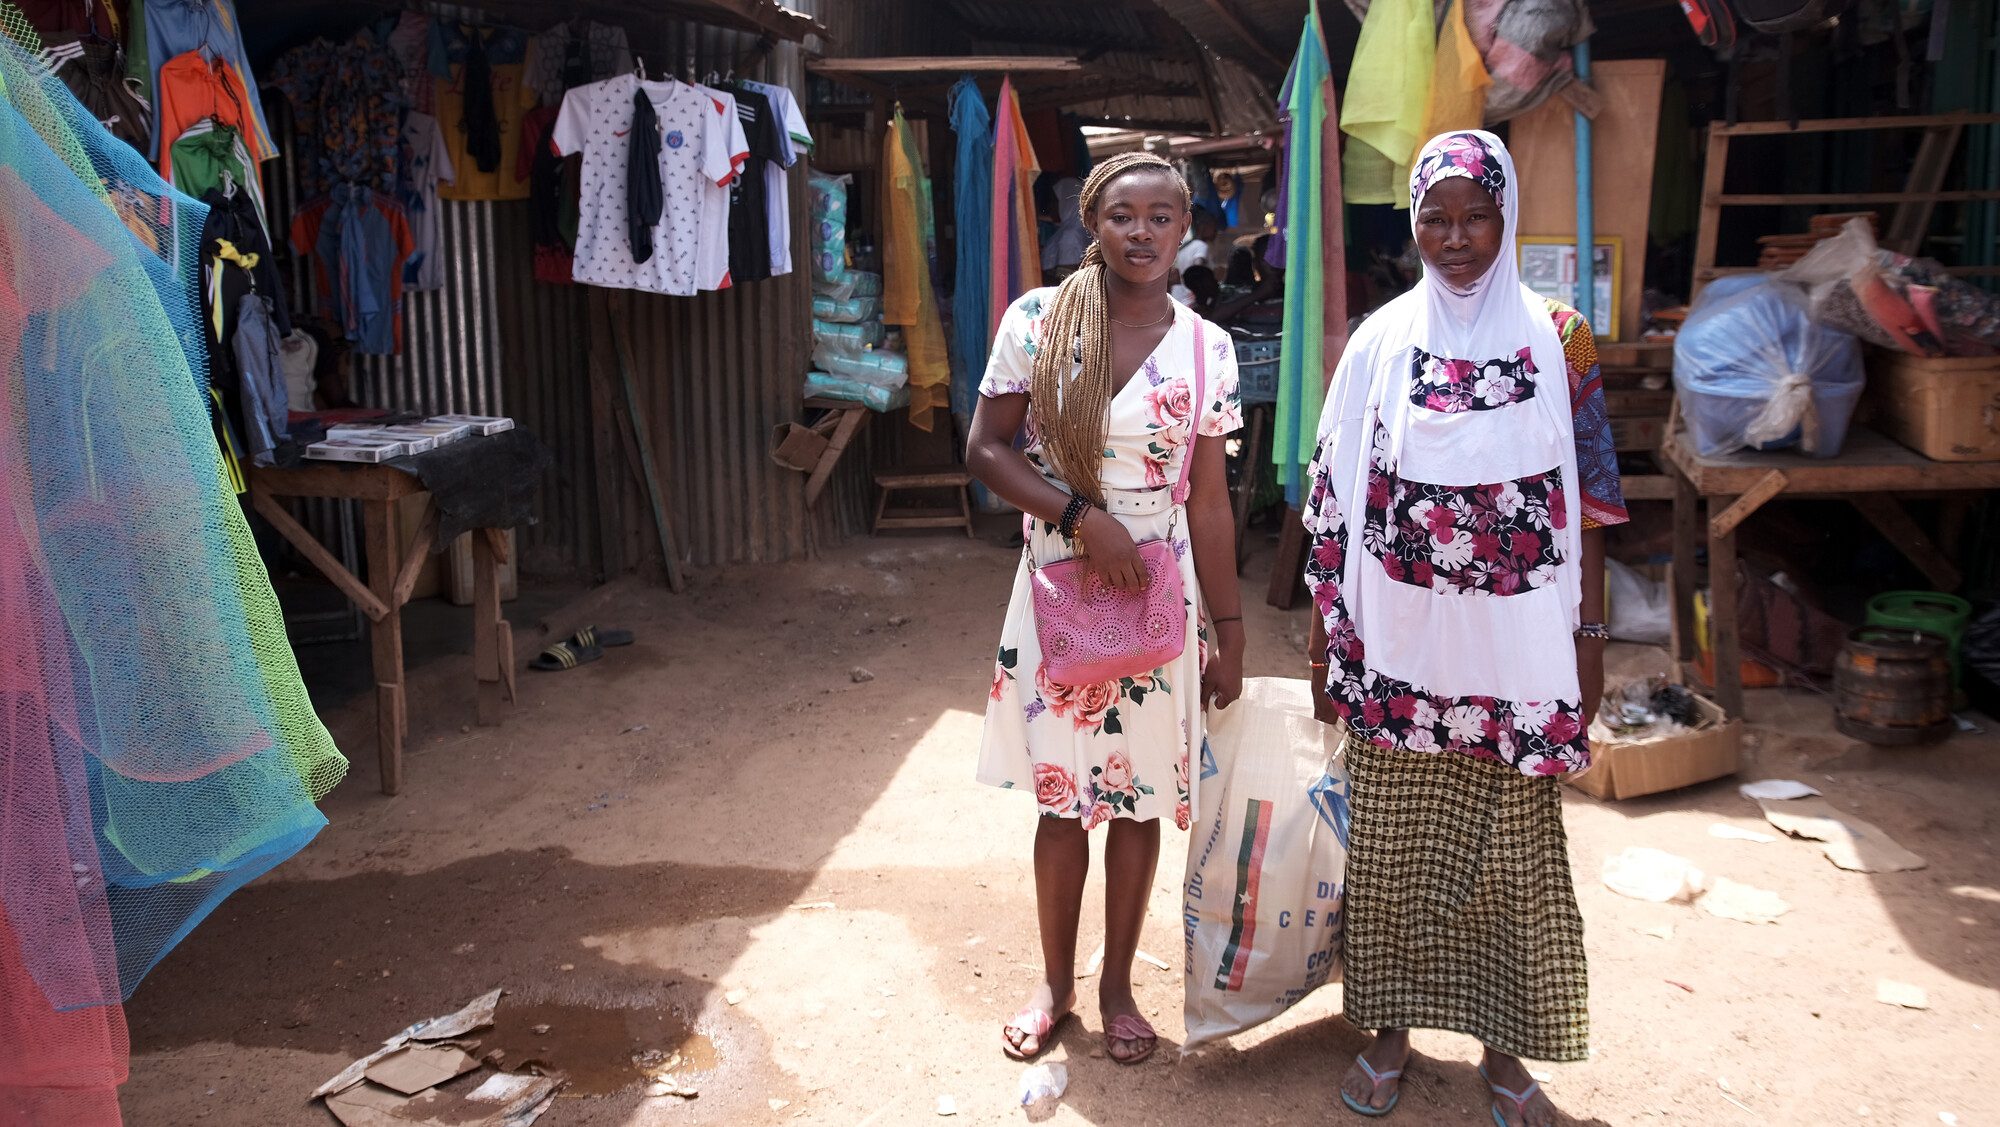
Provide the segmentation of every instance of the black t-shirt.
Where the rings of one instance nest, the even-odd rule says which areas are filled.
[[[765,96],[743,87],[728,90],[735,98],[750,154],[732,189],[729,226],[730,248],[730,277],[735,283],[768,279],[772,274],[768,220],[769,201],[765,175],[766,161],[784,161],[786,141],[783,123]]]

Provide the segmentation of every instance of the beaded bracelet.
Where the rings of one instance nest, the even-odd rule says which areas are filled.
[[[1074,539],[1080,529],[1081,522],[1089,507],[1089,502],[1081,496],[1073,496],[1066,505],[1059,524],[1059,532],[1067,539]]]

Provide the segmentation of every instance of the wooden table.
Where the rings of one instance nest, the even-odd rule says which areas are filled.
[[[376,684],[378,751],[382,793],[394,796],[402,787],[402,746],[407,735],[407,706],[401,611],[409,599],[438,533],[438,511],[420,481],[413,475],[382,465],[310,462],[291,468],[251,468],[248,475],[251,504],[269,523],[369,617],[374,679]],[[476,712],[480,724],[497,723],[502,696],[510,705],[515,699],[511,628],[500,611],[499,569],[509,553],[502,529],[481,528],[472,536],[474,593],[474,664],[478,685]],[[368,582],[364,584],[286,510],[280,497],[355,500],[362,508]],[[396,506],[404,497],[424,496],[424,512],[413,540],[399,560],[395,552]]]
[[[1694,562],[1701,535],[1700,506],[1706,499],[1710,513],[1706,526],[1711,592],[1709,615],[1718,703],[1734,718],[1743,714],[1736,533],[1741,523],[1777,496],[1835,498],[1850,502],[1941,590],[1955,589],[1962,581],[1961,573],[1893,496],[1900,493],[1932,494],[2000,489],[2000,463],[1950,463],[1934,461],[1870,429],[1851,428],[1840,456],[1821,460],[1793,452],[1756,453],[1745,451],[1714,458],[1699,457],[1683,427],[1669,431],[1661,457],[1674,483],[1674,644],[1676,660],[1687,663],[1694,655],[1693,603],[1696,586]]]

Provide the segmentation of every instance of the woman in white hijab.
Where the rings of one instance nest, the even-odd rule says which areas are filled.
[[[1582,926],[1572,887],[1557,775],[1588,765],[1587,728],[1602,690],[1602,527],[1626,520],[1590,328],[1577,313],[1522,286],[1514,250],[1520,181],[1502,141],[1487,132],[1458,132],[1431,140],[1411,172],[1412,228],[1426,270],[1418,286],[1370,316],[1347,347],[1326,398],[1304,523],[1313,539],[1306,575],[1315,599],[1311,667],[1321,719],[1345,723],[1353,809],[1346,909],[1344,1007],[1350,1022],[1380,1034],[1343,1079],[1341,1099],[1360,1115],[1384,1116],[1397,1104],[1412,1026],[1465,1032],[1485,1043],[1482,1067],[1499,1127],[1553,1124],[1554,1109],[1519,1059],[1584,1060],[1588,1035]]]

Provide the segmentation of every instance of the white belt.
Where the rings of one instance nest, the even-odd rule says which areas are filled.
[[[1144,491],[1105,490],[1105,509],[1115,515],[1148,516],[1168,511],[1172,505],[1172,488],[1163,487]]]

